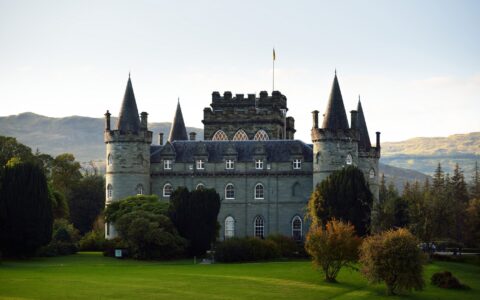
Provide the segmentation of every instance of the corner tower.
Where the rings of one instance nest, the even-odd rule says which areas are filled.
[[[148,131],[147,122],[148,113],[144,112],[139,116],[131,80],[129,76],[118,120],[115,129],[111,129],[110,124],[110,114],[108,110],[105,115],[105,122],[104,141],[106,145],[106,204],[116,201],[126,197],[138,194],[150,194],[150,145],[152,141],[152,132]],[[115,229],[107,223],[105,232],[106,238],[114,238],[116,235]]]

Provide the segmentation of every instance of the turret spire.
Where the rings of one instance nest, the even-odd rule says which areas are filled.
[[[359,142],[359,149],[369,151],[371,147],[371,143],[370,140],[363,110],[360,99],[360,95],[357,107],[357,113],[358,111],[357,120],[357,130],[359,134],[360,139]]]
[[[126,88],[124,97],[120,111],[119,116],[117,123],[117,130],[124,132],[138,132],[140,128],[140,123],[138,111],[134,93],[130,77],[130,73],[129,76]]]
[[[349,129],[349,127],[345,109],[342,96],[339,85],[335,69],[335,74],[330,95],[329,100],[324,118],[322,127],[325,129]]]
[[[178,97],[176,111],[173,122],[172,123],[168,140],[170,142],[172,142],[176,140],[188,140],[188,137],[184,121],[183,116],[180,105],[179,99]]]

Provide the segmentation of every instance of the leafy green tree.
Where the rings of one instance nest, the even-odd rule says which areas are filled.
[[[31,148],[20,143],[13,137],[0,136],[0,167],[4,167],[12,158],[16,158],[19,162],[34,162],[35,160],[34,156],[32,152]]]
[[[127,197],[119,201],[112,202],[106,207],[105,212],[105,220],[110,223],[114,223],[122,216],[131,212],[140,211],[145,211],[150,212],[157,215],[167,215],[168,213],[169,204],[167,202],[163,202],[159,201],[158,196],[154,195],[137,195],[133,196]]]
[[[58,191],[54,190],[49,184],[49,197],[51,201],[52,205],[53,218],[56,219],[68,219],[69,217],[69,207],[67,201],[63,195]]]
[[[328,221],[335,218],[345,222],[350,222],[355,228],[358,235],[363,236],[369,232],[370,226],[373,196],[364,177],[363,172],[352,166],[348,167],[334,172],[327,177],[327,178],[317,185],[309,200],[308,207],[308,215],[314,224],[321,223],[325,226]]]
[[[403,227],[407,225],[409,221],[408,211],[408,207],[407,203],[404,198],[400,197],[398,192],[393,183],[394,182],[390,182],[387,188],[383,188],[382,199],[379,203],[377,210],[377,214],[379,230],[382,231],[394,228],[398,228]],[[410,190],[410,186],[408,182],[405,186],[404,191],[407,192]],[[381,189],[382,191],[382,184]]]
[[[53,160],[51,173],[51,177],[52,185],[54,189],[59,191],[69,200],[71,191],[75,185],[79,182],[82,177],[80,170],[81,166],[79,162],[75,161],[73,154],[68,153],[64,153],[59,155]]]
[[[1,191],[0,192],[0,247],[4,255],[9,256],[32,256],[38,248],[48,243],[51,239],[53,218],[52,215],[52,208],[46,178],[40,167],[32,163],[22,163],[6,168]]]
[[[480,199],[471,199],[468,206],[466,210],[465,229],[465,242],[468,246],[475,247],[480,247]]]
[[[218,228],[217,218],[220,208],[220,195],[213,189],[207,189],[197,190],[189,192],[187,188],[180,187],[171,194],[170,201],[170,205],[169,214],[172,221],[174,223],[180,234],[190,242],[188,250],[190,255],[202,255],[211,247],[211,243],[215,242],[217,236]]]
[[[429,243],[433,240],[433,202],[431,199],[428,177],[422,189],[419,182],[415,181],[408,190],[404,190],[403,197],[408,205],[409,221],[408,227],[410,231],[422,241]]]

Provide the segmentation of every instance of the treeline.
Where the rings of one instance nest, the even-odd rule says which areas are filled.
[[[104,178],[97,174],[96,168],[83,169],[72,154],[66,153],[53,157],[37,150],[34,154],[30,148],[18,142],[12,137],[0,136],[0,251],[5,256],[55,255],[73,253],[77,251],[77,246],[81,236],[93,230],[103,231],[103,217],[100,216],[104,207]]]
[[[407,182],[401,194],[397,191],[392,183],[387,184],[383,175],[380,182],[379,200],[374,210],[377,214],[373,221],[372,228],[376,231],[382,231],[394,228],[406,227],[428,246],[434,241],[436,246],[461,248],[462,247],[480,247],[480,175],[478,162],[475,166],[471,183],[467,184],[463,171],[457,164],[453,171],[453,174],[445,173],[439,163],[436,169],[432,180],[427,179],[423,182]]]

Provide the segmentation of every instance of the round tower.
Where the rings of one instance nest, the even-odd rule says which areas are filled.
[[[147,113],[142,112],[140,120],[132,85],[130,77],[128,81],[116,128],[112,130],[110,126],[110,112],[105,113],[105,124],[104,141],[106,145],[106,205],[114,201],[117,201],[129,196],[140,194],[150,194],[150,147],[152,140],[152,132],[148,131],[147,124]],[[105,224],[105,235],[108,240],[117,236],[112,224]]]

